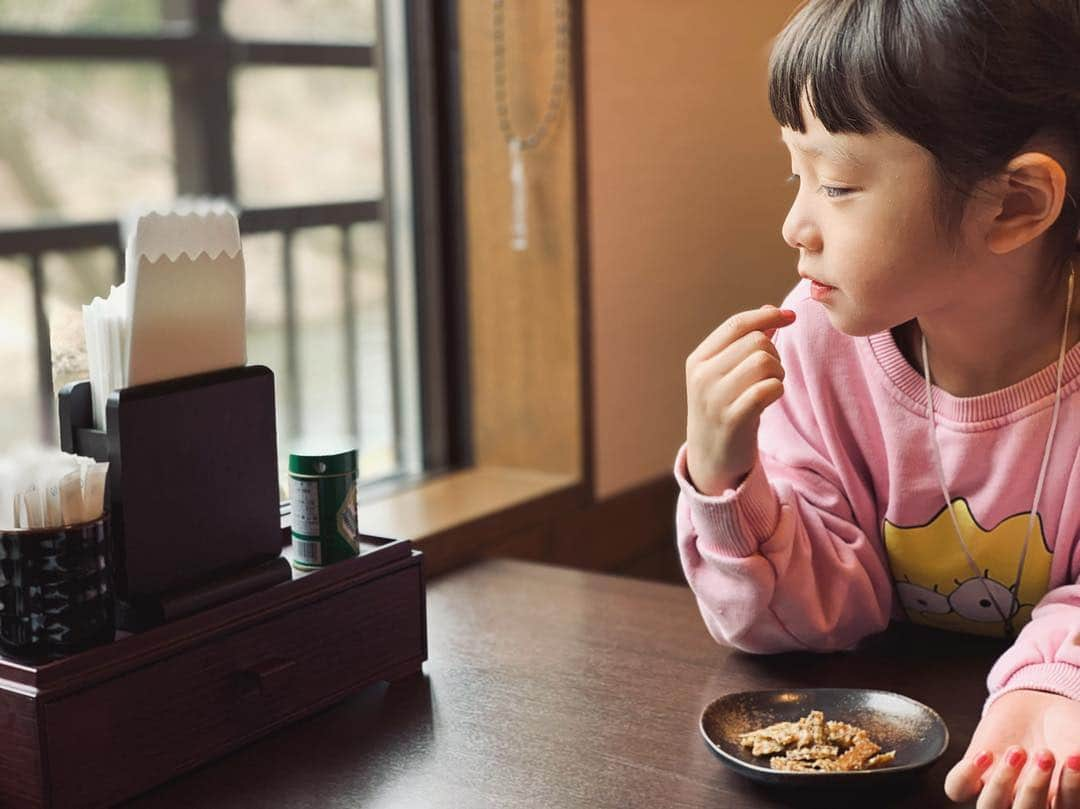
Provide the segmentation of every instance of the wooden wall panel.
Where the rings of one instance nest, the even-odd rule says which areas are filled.
[[[582,474],[582,439],[576,181],[572,95],[570,91],[557,124],[539,148],[525,152],[528,193],[529,248],[525,253],[510,250],[510,190],[508,150],[495,111],[492,2],[458,3],[463,99],[464,178],[466,201],[474,446],[477,465],[519,467],[577,476]],[[553,4],[508,0],[505,4],[507,84],[511,118],[518,133],[526,137],[543,116],[555,65]]]
[[[795,254],[781,241],[780,228],[792,195],[785,181],[791,167],[768,108],[766,72],[768,45],[796,5],[795,0],[760,0],[751,4],[728,0],[584,0],[584,81],[588,217],[594,493],[601,500],[670,472],[676,450],[685,437],[685,357],[717,324],[736,311],[779,300],[797,282]]]

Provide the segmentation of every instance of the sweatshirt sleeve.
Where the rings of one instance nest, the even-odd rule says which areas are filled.
[[[1022,630],[1013,644],[998,660],[990,671],[987,682],[990,694],[983,711],[1003,694],[1022,689],[1038,690],[1057,694],[1080,701],[1080,582],[1056,588],[1048,593],[1034,609],[1031,620]]]
[[[839,424],[838,408],[820,388],[820,380],[807,374],[820,348],[780,330],[775,338],[786,371],[784,396],[765,410],[760,423],[758,460],[739,486],[712,497],[698,493],[688,476],[685,444],[679,451],[674,471],[680,490],[677,507],[677,540],[683,570],[710,633],[717,641],[753,653],[772,653],[793,650],[828,651],[849,648],[866,636],[886,629],[892,615],[893,585],[878,537],[876,510],[865,463],[860,462],[849,428]]]

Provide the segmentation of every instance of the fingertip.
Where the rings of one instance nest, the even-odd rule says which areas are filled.
[[[1056,762],[1053,754],[1050,750],[1044,749],[1036,753],[1034,760],[1039,769],[1044,773],[1052,773]]]
[[[978,796],[981,790],[981,780],[966,780],[951,782],[946,782],[944,791],[949,800],[955,803],[964,803],[973,799]]]
[[[948,773],[945,780],[944,791],[952,802],[965,802],[978,795],[982,787],[982,774],[989,768],[993,761],[993,754],[988,751],[984,751],[973,758],[966,758],[957,763]]]
[[[1027,752],[1022,747],[1014,746],[1009,749],[1006,755],[1006,762],[1008,766],[1015,770],[1020,770],[1027,761]]]
[[[973,759],[973,766],[976,772],[982,773],[989,769],[994,759],[992,751],[983,751]]]

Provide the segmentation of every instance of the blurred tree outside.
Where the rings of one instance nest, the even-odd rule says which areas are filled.
[[[176,170],[168,75],[165,65],[153,62],[0,58],[0,229],[38,224],[108,220],[127,213],[133,205],[166,205],[176,196]],[[239,68],[233,77],[234,129],[233,149],[239,205],[279,205],[380,197],[382,192],[382,151],[378,85],[373,69],[252,66]],[[392,425],[384,238],[379,223],[351,227],[355,272],[353,305],[357,314],[367,468],[372,474],[393,464]],[[341,232],[297,231],[296,255],[300,350],[307,387],[329,391],[341,386],[342,370],[327,358],[341,359],[342,317]],[[24,257],[0,256],[0,368],[5,369],[5,383],[0,389],[0,452],[23,438],[36,437],[36,381],[33,309],[29,270]],[[375,0],[225,0],[222,17],[229,33],[240,38],[371,43],[375,37]],[[115,251],[102,249],[45,253],[45,304],[51,331],[55,387],[87,375],[80,308],[116,281]],[[149,34],[168,24],[160,0],[0,0],[0,30],[58,33]],[[280,238],[270,234],[245,237],[250,361],[271,364],[277,375],[281,411],[283,319]],[[330,422],[348,433],[343,394],[306,409],[306,427]]]

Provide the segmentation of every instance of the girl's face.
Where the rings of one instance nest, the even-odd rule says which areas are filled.
[[[803,113],[807,126],[806,134],[784,127],[780,134],[791,155],[792,174],[797,176],[798,191],[781,231],[786,242],[799,251],[799,274],[833,288],[820,298],[835,328],[854,337],[884,331],[942,306],[962,290],[964,268],[973,266],[963,229],[955,245],[944,240],[944,224],[935,226],[935,198],[939,185],[932,155],[913,141],[889,131],[863,135],[829,133],[804,102]]]

